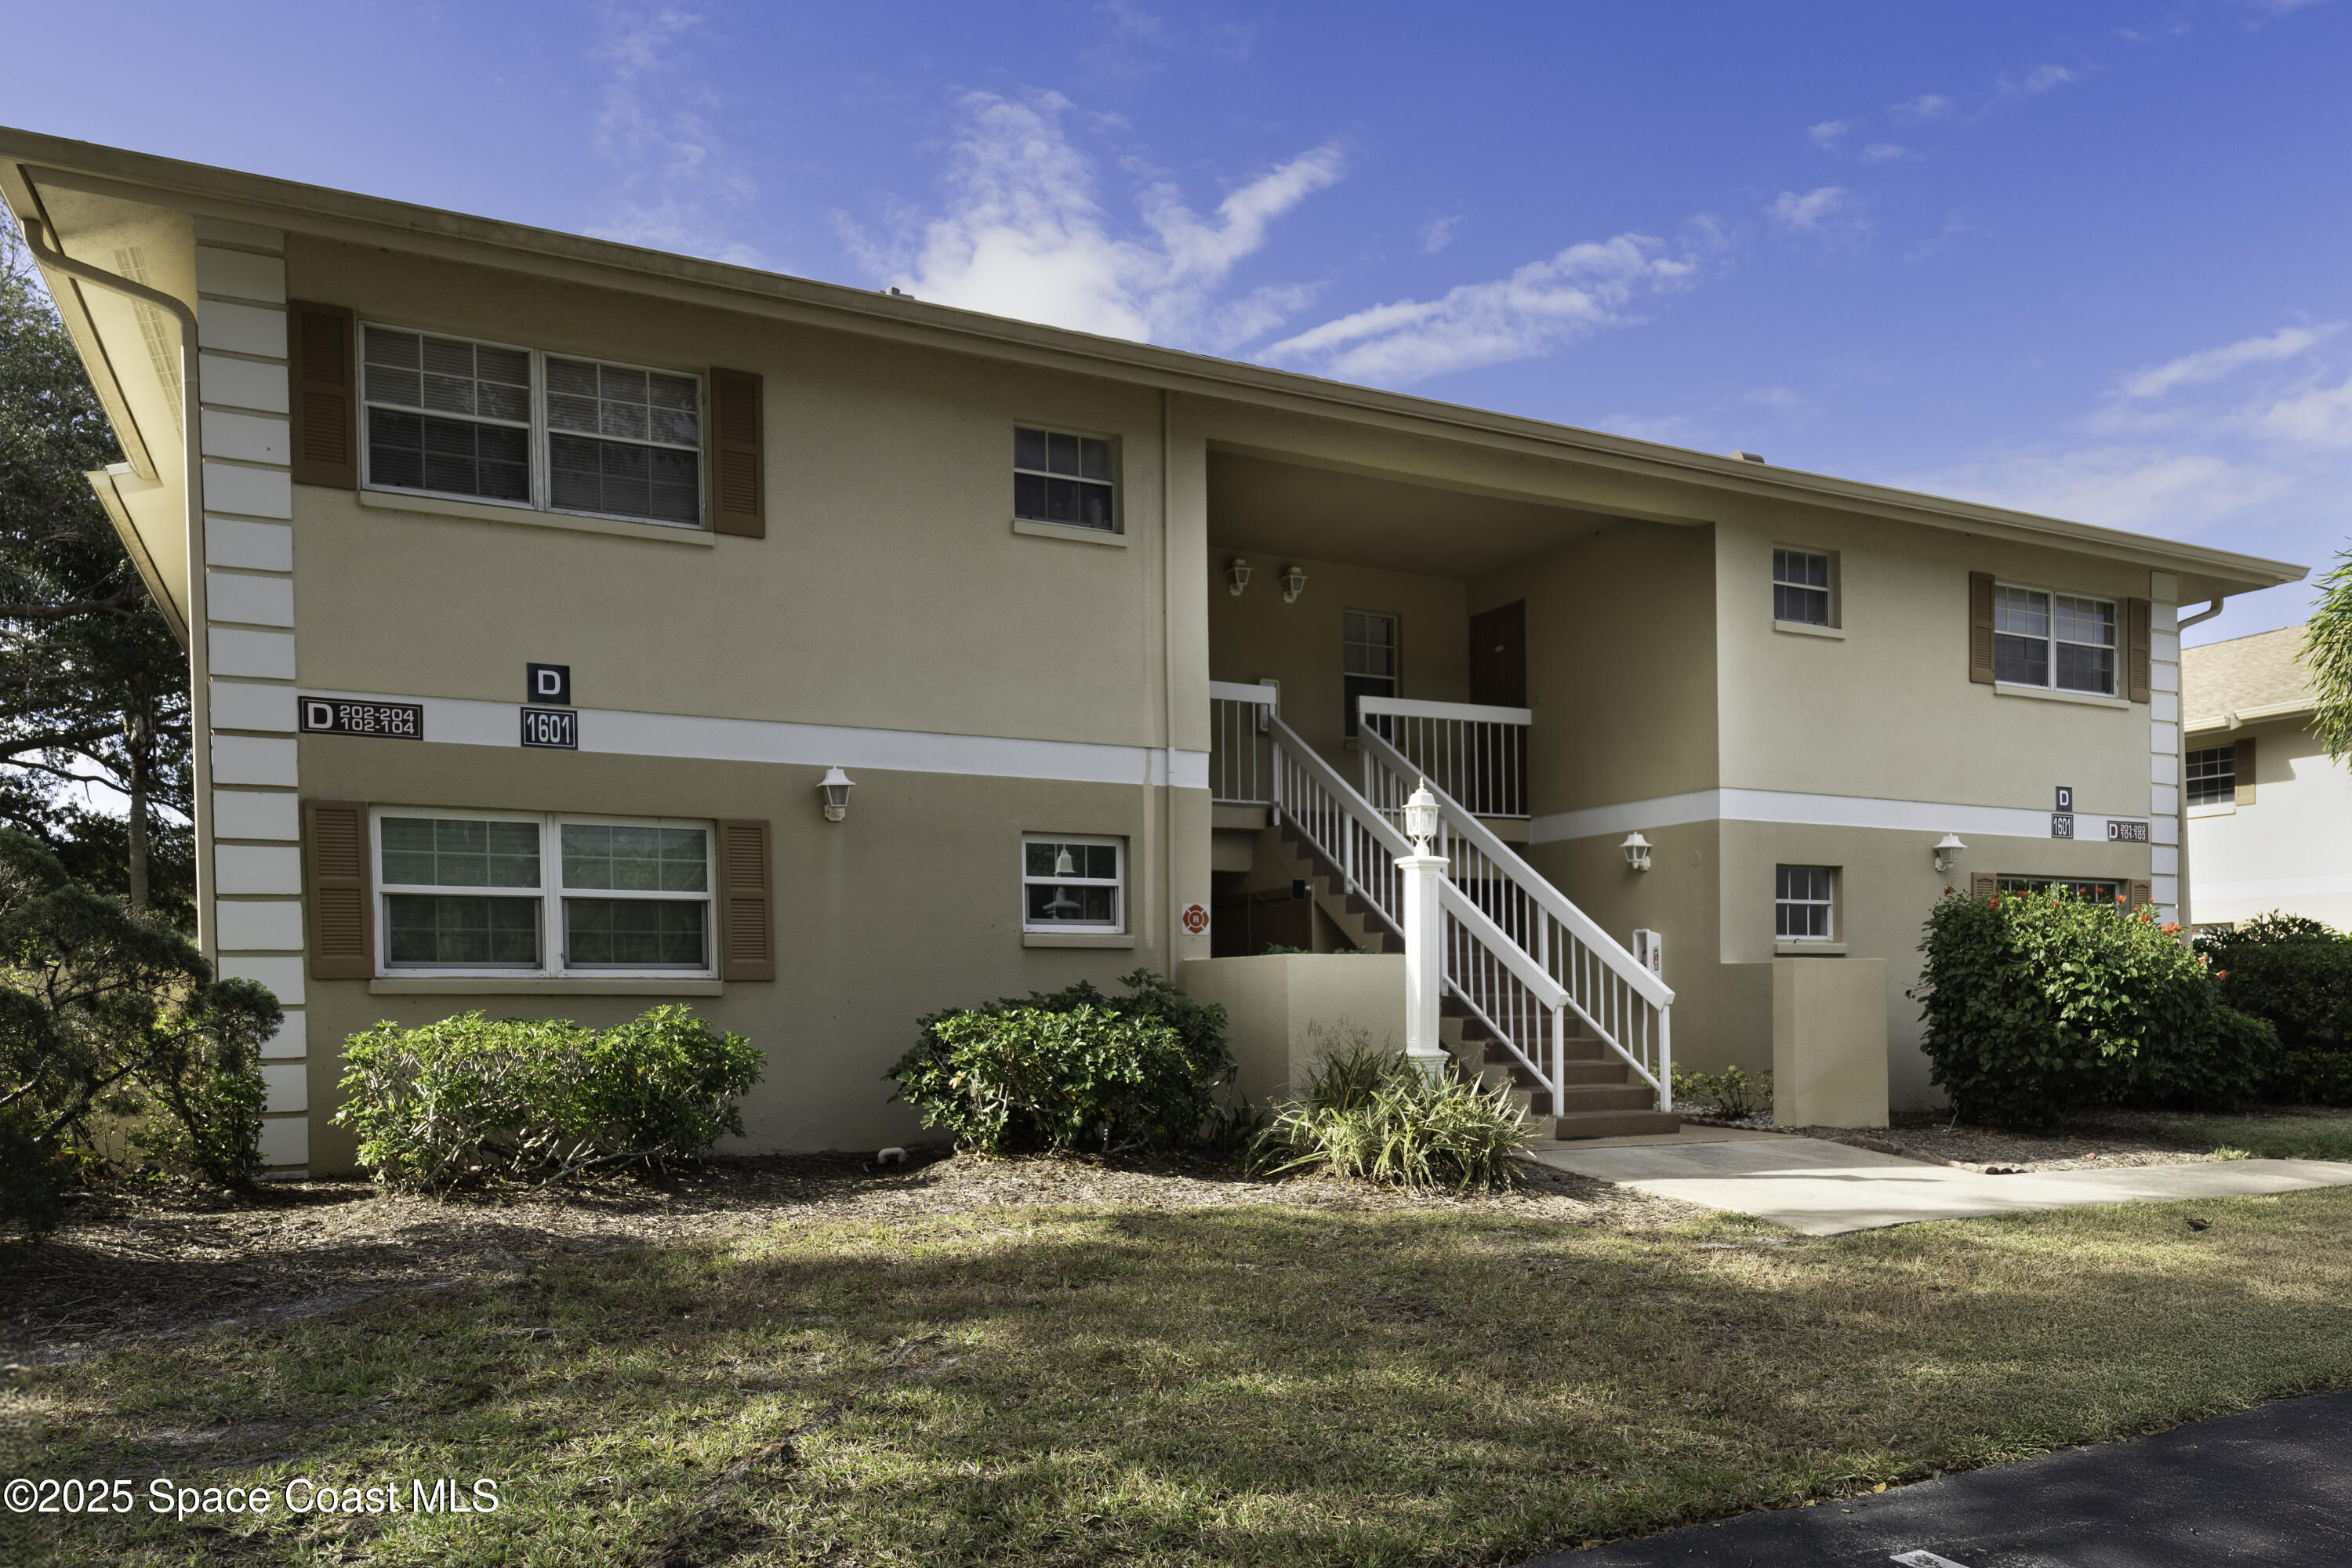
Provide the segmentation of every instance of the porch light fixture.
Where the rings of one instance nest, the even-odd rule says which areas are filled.
[[[1438,805],[1423,779],[1406,803],[1403,810],[1406,836],[1412,840],[1416,855],[1426,856],[1431,853],[1431,845],[1437,834],[1440,816]]]
[[[1295,603],[1302,594],[1307,580],[1307,575],[1303,569],[1294,564],[1286,566],[1279,579],[1282,588],[1282,596],[1285,604]]]
[[[1630,834],[1622,843],[1621,849],[1630,868],[1635,871],[1647,871],[1651,866],[1651,853],[1653,847],[1640,832],[1636,831]]]
[[[1933,868],[1938,872],[1948,872],[1955,868],[1967,846],[1954,834],[1947,832],[1933,847]]]
[[[1238,596],[1244,592],[1254,570],[1244,557],[1236,556],[1230,560],[1225,570],[1230,594]]]
[[[845,820],[848,798],[855,783],[840,767],[830,767],[818,787],[824,803],[823,808],[825,820],[835,823]]]

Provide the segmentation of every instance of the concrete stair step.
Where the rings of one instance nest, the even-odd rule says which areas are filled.
[[[1670,1135],[1680,1131],[1680,1118],[1676,1114],[1652,1110],[1574,1110],[1553,1119],[1553,1137],[1563,1141],[1588,1138]]]
[[[1564,1092],[1563,1114],[1581,1111],[1630,1110],[1654,1105],[1657,1096],[1647,1085],[1629,1084],[1618,1086],[1570,1086]]]

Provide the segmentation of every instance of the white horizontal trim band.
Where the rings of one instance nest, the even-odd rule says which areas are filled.
[[[2050,838],[2050,812],[2042,810],[1741,789],[1717,789],[1538,816],[1531,823],[1530,842],[1547,843],[1717,820],[1727,820],[2032,838]],[[2109,816],[2075,813],[2075,840],[2105,842]],[[2117,820],[2148,821],[2145,815]]]
[[[1156,748],[651,713],[580,708],[578,711],[579,751],[606,753],[1110,784],[1169,784],[1171,752]],[[425,742],[520,749],[519,703],[304,689],[284,688],[289,709],[300,695],[339,700],[421,704]],[[1209,783],[1209,754],[1179,749],[1172,753],[1174,787],[1206,790]]]

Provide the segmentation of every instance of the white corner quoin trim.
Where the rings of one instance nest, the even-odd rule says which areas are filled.
[[[2037,838],[2051,837],[2051,813],[2042,810],[1876,798],[1727,788],[1660,797],[1537,817],[1530,825],[1530,842],[1548,843],[1717,820]],[[2105,842],[2109,819],[2149,822],[2154,841],[2169,844],[2176,820],[2162,816],[2075,813],[2076,840]]]
[[[580,708],[578,712],[578,751],[607,753],[1047,780],[1056,782],[1160,785],[1207,790],[1210,755],[1204,752],[1108,744],[716,718]],[[422,707],[425,742],[520,749],[518,703],[281,687],[289,712],[299,696],[344,700],[413,703]]]

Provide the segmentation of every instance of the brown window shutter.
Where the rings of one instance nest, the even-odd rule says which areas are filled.
[[[2234,803],[2242,805],[2254,804],[2256,800],[2256,742],[2252,737],[2238,739],[2234,743],[2233,769],[2235,784]]]
[[[367,979],[373,974],[370,859],[367,834],[368,808],[364,803],[312,799],[302,801],[304,883],[310,976],[315,979]]]
[[[2127,688],[2129,700],[2138,704],[2150,701],[2150,675],[2152,609],[2149,600],[2133,599],[2128,602]]]
[[[291,412],[292,480],[297,483],[355,490],[359,483],[353,314],[346,308],[293,300],[289,307],[292,340]]]
[[[776,978],[773,960],[770,876],[770,825],[766,820],[722,819],[717,823],[719,895],[719,978],[728,981],[772,981]]]
[[[1982,900],[1990,899],[1997,890],[1997,879],[1993,872],[1975,872],[1970,874],[1970,894],[1972,898]]]
[[[757,373],[714,369],[709,374],[712,405],[713,531],[717,534],[764,538],[763,380]]]
[[[1990,684],[1995,681],[1994,638],[1994,578],[1990,574],[1970,573],[1969,581],[1969,679],[1972,683]]]
[[[2136,910],[2153,902],[2152,881],[2146,879],[2134,879],[2129,882],[2129,896],[2130,907]]]

